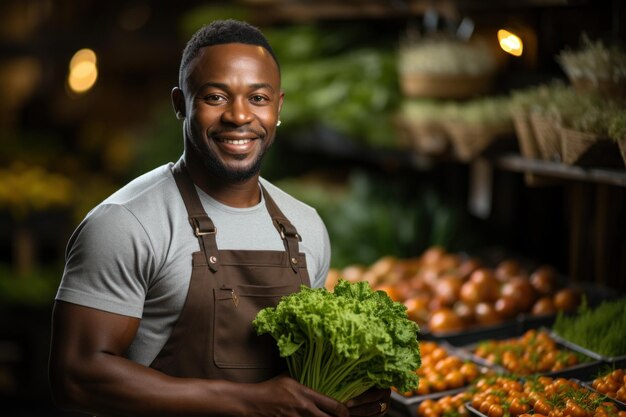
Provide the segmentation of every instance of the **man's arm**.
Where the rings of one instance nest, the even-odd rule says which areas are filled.
[[[123,356],[136,334],[140,321],[138,319],[59,301],[55,304],[52,323],[52,337],[49,372],[53,396],[59,406],[99,415],[124,416],[212,416],[331,416],[348,417],[348,409],[340,403],[314,391],[285,376],[280,376],[259,384],[241,384],[226,381],[171,377],[153,369],[130,361]]]

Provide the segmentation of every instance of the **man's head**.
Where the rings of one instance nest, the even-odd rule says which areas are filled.
[[[245,22],[230,19],[226,20],[218,20],[204,26],[194,33],[187,43],[182,55],[179,72],[179,87],[183,88],[189,63],[197,57],[200,50],[207,46],[234,43],[238,43],[261,46],[267,50],[273,58],[279,68],[280,68],[278,60],[266,38],[259,29]]]
[[[215,180],[228,183],[246,181],[258,176],[262,159],[274,140],[284,95],[280,86],[280,71],[276,58],[263,35],[255,28],[245,23],[230,20],[215,22],[199,30],[191,39],[184,52],[181,67],[181,85],[172,89],[172,102],[178,118],[184,120],[185,151],[187,163],[195,161],[204,167],[204,172]]]

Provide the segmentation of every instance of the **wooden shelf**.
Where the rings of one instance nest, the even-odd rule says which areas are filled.
[[[443,162],[449,163],[462,162],[457,161],[450,155],[438,157],[422,155],[407,149],[378,149],[354,142],[342,136],[326,130],[318,131],[314,130],[297,136],[298,140],[291,141],[290,146],[300,152],[318,152],[336,158],[358,161],[384,166],[397,166],[408,167],[418,170],[428,170],[437,164]],[[509,152],[509,148],[487,153],[480,158],[491,164],[494,168],[516,172],[534,174],[549,178],[583,182],[603,184],[626,187],[626,168],[603,168],[576,166],[544,160],[526,158],[518,154]]]
[[[493,161],[494,165],[499,168],[517,172],[530,173],[555,178],[580,181],[606,184],[626,187],[626,170],[622,169],[589,168],[577,166],[572,166],[555,162],[527,158],[512,154],[495,157]]]
[[[283,21],[296,22],[303,22],[320,19],[325,20],[345,19],[392,18],[405,18],[409,16],[418,16],[430,9],[435,8],[445,15],[454,16],[459,11],[499,9],[506,9],[510,10],[521,9],[577,6],[590,4],[590,0],[446,0],[434,3],[429,0],[399,0],[391,1],[369,0],[353,0],[349,1],[329,0],[294,1],[290,0],[241,0],[240,3],[251,8],[259,10],[258,19],[267,22],[278,22]]]

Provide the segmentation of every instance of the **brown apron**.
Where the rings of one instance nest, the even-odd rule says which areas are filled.
[[[299,291],[301,284],[310,285],[304,254],[298,251],[299,236],[295,228],[284,216],[267,191],[261,187],[269,214],[285,245],[285,251],[253,250],[218,250],[216,243],[216,228],[204,210],[194,185],[182,159],[171,169],[187,210],[192,231],[198,239],[201,250],[192,254],[192,274],[185,304],[170,336],[165,345],[150,366],[171,376],[222,379],[238,382],[257,382],[269,379],[285,370],[285,362],[279,356],[275,341],[270,335],[257,336],[252,324],[257,312],[263,308],[276,305],[282,296]]]

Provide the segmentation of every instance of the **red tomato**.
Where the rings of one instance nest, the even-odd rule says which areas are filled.
[[[441,309],[434,311],[428,321],[428,326],[431,331],[436,332],[456,330],[461,330],[464,326],[463,322],[457,314],[452,310],[448,308],[441,308]]]

